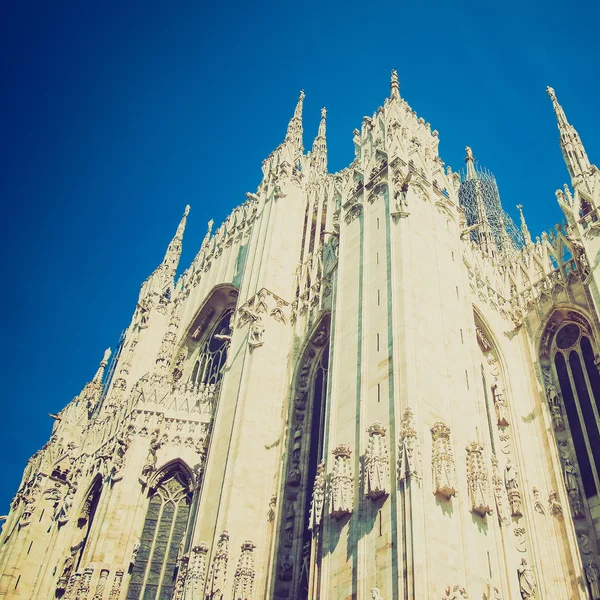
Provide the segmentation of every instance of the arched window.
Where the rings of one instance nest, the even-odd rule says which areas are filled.
[[[195,385],[214,385],[219,383],[223,375],[222,370],[227,357],[227,352],[231,335],[231,320],[235,307],[228,307],[219,318],[216,325],[205,339],[199,350],[195,364],[190,378],[190,382]]]
[[[555,336],[553,344],[553,363],[562,396],[585,493],[588,498],[598,494],[598,472],[600,468],[600,376],[594,360],[594,354],[590,338],[579,323],[569,322],[562,325]]]
[[[187,529],[191,500],[191,495],[188,477],[178,468],[168,473],[159,485],[150,494],[149,504],[140,540],[140,547],[132,573],[127,600],[156,600],[171,599],[175,584],[175,573],[178,555]]]
[[[287,444],[287,463],[282,504],[283,508],[279,528],[277,571],[277,594],[300,600],[310,597],[319,597],[318,578],[311,577],[321,559],[321,537],[316,535],[317,525],[311,521],[311,504],[318,466],[324,457],[327,386],[329,365],[329,318],[325,317],[318,326],[299,363],[292,399],[290,433]]]

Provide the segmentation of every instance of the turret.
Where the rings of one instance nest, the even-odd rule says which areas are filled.
[[[591,166],[584,147],[578,134],[574,127],[569,123],[562,107],[558,102],[554,89],[548,86],[546,91],[551,99],[556,117],[560,136],[560,142],[561,148],[566,165],[573,181],[582,176],[590,170]]]
[[[311,166],[315,168],[318,172],[327,173],[327,154],[326,131],[326,108],[321,108],[321,120],[319,126],[318,133],[313,143],[311,158]]]

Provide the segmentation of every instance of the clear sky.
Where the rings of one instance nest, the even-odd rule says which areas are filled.
[[[0,196],[3,208],[4,256],[2,263],[3,341],[0,358],[3,370],[0,515],[6,512],[28,458],[49,439],[52,422],[47,413],[59,411],[92,377],[106,347],[113,347],[132,316],[140,284],[160,261],[187,203],[191,205],[181,266],[185,268],[197,253],[210,217],[218,224],[259,184],[261,161],[282,141],[300,89],[305,89],[304,146],[311,146],[322,106],[328,107],[329,170],[340,170],[353,159],[352,130],[388,96],[390,69],[398,69],[401,95],[440,133],[440,157],[455,170],[463,168],[464,146],[471,145],[478,161],[496,174],[504,206],[518,223],[515,205],[521,202],[534,237],[562,218],[553,192],[567,180],[551,105],[544,88],[551,84],[586,146],[592,163],[600,164],[599,63],[598,35],[599,3],[590,1],[416,2],[251,2],[30,2],[0,3]]]

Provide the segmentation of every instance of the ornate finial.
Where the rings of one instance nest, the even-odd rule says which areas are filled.
[[[466,150],[466,155],[465,160],[468,161],[474,161],[473,154],[471,147],[467,146],[466,145],[465,152]]]
[[[391,73],[391,85],[390,83],[391,90],[391,97],[394,98],[399,98],[399,87],[398,76],[397,72],[394,68]]]
[[[187,217],[189,213],[190,209],[190,205],[186,205],[184,213],[184,217]]]
[[[553,102],[555,102],[557,101],[555,91],[553,87],[547,86],[546,91],[546,92]]]

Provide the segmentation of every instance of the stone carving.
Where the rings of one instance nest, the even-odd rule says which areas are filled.
[[[465,588],[458,585],[452,587],[448,586],[445,591],[445,595],[442,600],[468,600],[468,595]]]
[[[351,513],[353,508],[353,495],[354,481],[350,459],[351,455],[351,450],[349,444],[343,443],[334,448],[332,452],[335,460],[332,477],[332,499],[331,516],[338,518]]]
[[[455,464],[454,457],[450,440],[450,427],[440,421],[432,426],[431,430],[433,442],[432,451],[432,462],[434,489],[434,494],[438,495],[446,499],[449,499],[456,494],[456,483]]]
[[[420,452],[414,416],[412,409],[408,406],[404,411],[399,430],[399,446],[398,473],[399,479],[407,483],[409,479],[413,478],[420,481],[421,465]]]
[[[565,426],[559,394],[554,384],[550,383],[547,388],[547,397],[552,419],[554,429],[558,432],[565,430]]]
[[[90,584],[94,569],[91,567],[86,567],[83,572],[78,592],[77,593],[77,600],[86,600],[88,595],[90,591]]]
[[[505,469],[505,482],[511,509],[512,516],[522,516],[521,507],[521,495],[519,490],[519,486],[517,478],[517,467],[508,459]]]
[[[517,570],[521,597],[525,600],[536,596],[537,585],[537,581],[533,572],[527,563],[526,559],[522,557],[521,563]]]
[[[315,531],[318,529],[321,523],[324,506],[326,480],[325,477],[325,465],[323,460],[318,465],[314,483],[312,500],[311,503],[309,523],[309,529]]]
[[[109,600],[117,600],[119,599],[124,572],[123,570],[117,570],[113,582],[109,596]]]
[[[550,508],[550,514],[556,516],[562,515],[562,507],[558,498],[558,495],[555,490],[550,490],[550,492],[548,495],[548,504]]]
[[[58,509],[55,514],[55,519],[60,525],[64,525],[68,520],[73,504],[73,502],[77,488],[76,481],[71,485],[67,488],[62,504]]]
[[[177,576],[172,596],[172,600],[183,600],[185,591],[185,585],[189,564],[189,554],[184,554],[177,559]]]
[[[234,600],[251,600],[253,596],[253,589],[255,574],[254,556],[253,551],[256,547],[251,540],[246,540],[241,547],[241,553],[236,571],[234,576],[233,593]]]
[[[270,522],[274,521],[275,517],[275,512],[277,501],[277,496],[273,495],[270,500],[269,503],[269,509],[267,514],[267,518],[269,522]]]
[[[208,554],[208,546],[205,542],[201,542],[192,548],[188,564],[187,576],[184,589],[185,591],[184,596],[186,600],[196,598],[200,596],[207,570]]]
[[[251,325],[250,327],[248,344],[253,348],[259,347],[263,345],[264,341],[263,336],[264,336],[265,328],[260,318],[257,318]]]
[[[545,510],[543,505],[540,499],[540,493],[538,489],[534,486],[532,489],[533,496],[534,500],[534,510],[539,513],[543,515],[545,514]]]
[[[93,598],[93,600],[102,600],[106,586],[107,581],[109,573],[109,569],[102,569],[100,573],[99,579],[97,583]]]
[[[600,600],[600,573],[593,560],[590,559],[587,564],[585,568],[585,573],[589,588],[590,598],[592,600]]]
[[[160,441],[158,439],[159,434],[159,430],[157,428],[153,433],[150,441],[148,454],[144,465],[142,469],[142,476],[146,477],[152,473],[155,469],[157,460],[157,456],[156,454],[161,445]]]
[[[371,600],[384,600],[380,593],[379,589],[377,587],[373,587],[370,591],[371,596]]]
[[[590,543],[590,539],[588,533],[582,532],[577,534],[578,543],[580,547],[583,554],[588,555],[591,553]]]
[[[492,387],[492,390],[494,405],[497,417],[497,422],[498,426],[508,426],[509,423],[508,418],[508,409],[501,384],[497,383]]]
[[[374,422],[367,430],[369,437],[365,459],[365,468],[366,480],[365,491],[367,496],[373,500],[388,495],[390,482],[389,465],[389,459],[385,439],[386,430],[380,422]]]
[[[279,564],[278,569],[278,576],[280,580],[285,581],[291,581],[293,576],[293,566],[290,560],[290,555],[286,554],[283,559]]]
[[[585,518],[585,515],[578,482],[576,469],[568,457],[564,460],[563,469],[563,473],[572,513],[574,519],[581,519]]]
[[[135,565],[139,551],[141,546],[141,542],[140,538],[137,538],[134,543],[130,560],[131,565]]]
[[[222,600],[224,595],[227,575],[227,566],[229,558],[229,535],[227,531],[223,531],[220,536],[212,562],[206,588],[206,596],[207,600]]]
[[[68,556],[65,561],[62,568],[62,572],[58,580],[56,590],[61,591],[66,590],[67,586],[70,581],[74,565],[78,555],[81,548],[81,543],[71,547],[69,558]]]
[[[500,473],[498,460],[496,455],[492,455],[492,482],[498,519],[501,524],[508,525],[510,522],[510,516],[508,510],[509,502],[506,487]]]
[[[483,453],[483,448],[478,442],[473,442],[466,447],[467,453],[467,478],[471,511],[483,517],[491,513],[488,488],[488,478],[485,467]]]

